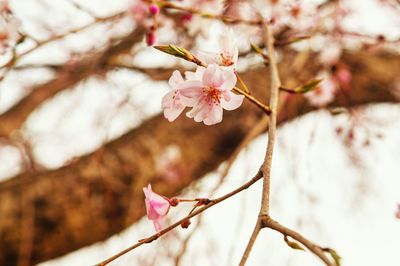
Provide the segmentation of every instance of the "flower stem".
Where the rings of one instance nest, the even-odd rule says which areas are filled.
[[[240,77],[236,70],[234,72],[237,78],[237,79],[246,93],[251,94],[248,88],[241,78]]]
[[[235,86],[232,90],[235,92],[244,96],[250,101],[253,103],[262,110],[268,115],[271,114],[271,109],[270,107],[265,105],[254,97],[246,92],[236,87]]]

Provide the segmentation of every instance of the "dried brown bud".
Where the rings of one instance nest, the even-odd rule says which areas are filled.
[[[199,201],[196,203],[196,206],[200,206],[209,204],[211,201],[210,199],[206,198],[199,198],[195,200]]]
[[[187,229],[190,225],[191,223],[189,219],[186,220],[181,223],[181,227],[184,229]]]
[[[385,36],[381,35],[378,35],[377,37],[377,41],[380,42],[384,42],[386,40]]]
[[[170,204],[170,206],[174,207],[178,206],[179,202],[179,199],[175,197],[172,198],[168,200]]]

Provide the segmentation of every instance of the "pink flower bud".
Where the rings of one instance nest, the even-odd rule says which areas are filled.
[[[160,11],[159,7],[155,4],[150,4],[149,8],[149,12],[154,15],[157,15]]]
[[[147,213],[148,219],[153,221],[154,226],[157,232],[161,231],[162,229],[162,223],[169,210],[170,206],[170,202],[168,200],[161,196],[153,192],[150,184],[149,183],[148,187],[144,187],[143,189],[145,196],[146,211]]]
[[[147,33],[146,38],[146,42],[148,46],[152,46],[156,41],[156,36],[154,31],[151,31]]]
[[[192,17],[193,17],[192,13],[185,13],[181,15],[181,20],[183,24],[188,23],[192,21]]]

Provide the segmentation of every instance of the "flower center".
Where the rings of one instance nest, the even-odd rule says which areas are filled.
[[[204,91],[207,95],[207,100],[210,105],[214,103],[214,104],[218,105],[220,103],[221,95],[221,91],[218,89],[214,87],[206,87],[204,90]]]
[[[230,66],[234,64],[233,59],[232,61],[232,56],[223,54],[223,53],[220,54],[222,63],[223,66]]]

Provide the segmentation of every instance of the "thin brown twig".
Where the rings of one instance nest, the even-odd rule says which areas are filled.
[[[299,233],[282,225],[276,221],[269,217],[267,218],[262,220],[263,226],[269,228],[273,230],[281,233],[285,236],[289,236],[294,239],[301,243],[303,245],[310,251],[320,258],[326,265],[330,266],[334,266],[334,265],[328,258],[324,252],[324,249],[310,241]]]
[[[235,87],[231,90],[233,91],[244,96],[251,102],[261,109],[264,112],[268,115],[271,114],[271,109],[270,107],[265,105],[257,99],[251,95],[240,89],[236,87]]]
[[[284,226],[275,221],[269,216],[270,188],[271,170],[273,150],[276,134],[277,115],[279,100],[279,89],[281,85],[274,48],[274,39],[271,31],[268,25],[264,25],[265,34],[264,34],[266,46],[268,51],[271,81],[271,89],[269,105],[271,109],[271,113],[269,117],[268,144],[264,161],[261,167],[261,171],[263,174],[263,192],[260,210],[255,227],[245,250],[239,265],[244,266],[256,241],[258,235],[263,228],[268,228],[280,232],[285,236],[289,236],[298,241],[306,247],[313,253],[319,257],[327,266],[332,266],[336,265],[332,263],[325,254],[323,249],[304,237],[299,233]]]
[[[252,179],[240,186],[234,190],[218,198],[211,200],[208,204],[201,207],[195,211],[169,226],[157,233],[147,238],[141,240],[137,243],[116,254],[100,263],[95,266],[104,266],[108,264],[116,259],[129,252],[144,244],[148,244],[169,232],[170,231],[179,226],[184,222],[193,217],[199,214],[213,206],[235,195],[248,188],[262,178],[262,173],[259,171]]]
[[[204,18],[221,20],[223,22],[229,24],[238,24],[238,23],[256,26],[260,26],[263,22],[260,20],[248,20],[238,19],[222,15],[208,13],[192,7],[187,7],[181,6],[171,2],[163,2],[162,5],[163,8],[173,9],[190,13],[198,15]]]
[[[271,108],[271,113],[269,117],[268,142],[263,164],[262,163],[261,169],[263,176],[263,188],[260,212],[255,226],[249,241],[239,264],[241,266],[245,265],[248,258],[257,238],[257,236],[262,228],[261,223],[261,217],[270,215],[269,214],[270,179],[273,150],[275,141],[276,131],[277,113],[279,93],[279,88],[281,84],[277,67],[277,63],[275,55],[274,44],[274,39],[269,27],[265,22],[264,25],[264,41],[268,51],[271,82],[269,107]]]
[[[268,126],[268,116],[263,116],[259,122],[250,130],[242,141],[230,156],[226,163],[224,168],[220,175],[219,181],[213,188],[210,193],[210,199],[214,196],[218,188],[222,185],[226,178],[232,166],[240,152],[256,137],[266,130]],[[179,252],[175,258],[175,264],[178,266],[181,262],[181,258],[186,250],[190,240],[196,232],[202,223],[202,219],[203,215],[202,214],[198,216],[196,225],[194,225],[195,227],[190,233],[184,240],[182,244]]]

